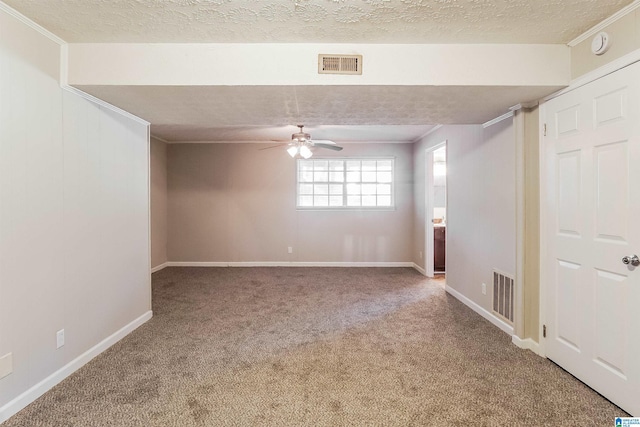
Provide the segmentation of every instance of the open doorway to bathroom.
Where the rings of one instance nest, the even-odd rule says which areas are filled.
[[[426,169],[425,222],[425,268],[428,278],[446,273],[446,232],[447,204],[446,177],[447,173],[446,152],[446,141],[427,150],[426,155]]]

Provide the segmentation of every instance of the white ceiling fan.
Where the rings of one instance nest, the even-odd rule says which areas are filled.
[[[344,147],[338,146],[335,142],[328,140],[312,140],[311,135],[303,131],[304,125],[297,125],[299,128],[299,132],[293,133],[290,142],[285,144],[285,143],[261,149],[262,150],[284,146],[288,146],[287,151],[291,157],[295,158],[299,156],[305,159],[310,158],[313,154],[313,148],[324,148],[336,151],[341,151]]]

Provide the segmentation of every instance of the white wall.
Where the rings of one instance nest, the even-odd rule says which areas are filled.
[[[79,366],[79,357],[127,325],[150,314],[148,195],[148,145],[147,126],[92,103],[59,86],[60,46],[1,9],[0,19],[0,357],[13,353],[13,372],[0,380],[0,423]],[[56,351],[56,330],[65,329],[66,344]]]
[[[396,210],[374,210],[296,211],[296,163],[283,149],[259,150],[267,144],[168,144],[168,262],[335,262],[366,263],[411,262],[410,250],[413,241],[412,160],[412,144],[358,144],[345,144],[344,150],[338,153],[327,150],[317,153],[316,157],[395,156],[395,174]],[[287,254],[287,246],[293,247],[293,254]]]
[[[424,260],[418,257],[418,251],[424,251],[425,150],[447,140],[447,254],[446,259],[447,285],[488,311],[492,308],[491,290],[492,278],[492,269],[496,268],[511,275],[515,275],[515,250],[516,246],[515,223],[515,136],[512,119],[508,118],[485,129],[478,125],[445,126],[430,134],[414,146],[414,199],[416,203],[414,261],[424,269]],[[481,282],[487,283],[488,288],[487,296],[481,293]]]

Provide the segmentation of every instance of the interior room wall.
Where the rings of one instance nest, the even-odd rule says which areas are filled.
[[[151,137],[150,146],[151,213],[151,263],[152,269],[161,266],[167,262],[167,157],[167,144],[161,140]]]
[[[416,207],[414,261],[423,268],[424,261],[419,257],[419,252],[424,251],[425,157],[425,150],[447,140],[447,252],[446,259],[447,285],[490,313],[492,309],[491,288],[493,267],[511,275],[515,275],[515,143],[515,137],[512,119],[507,119],[485,128],[479,125],[443,126],[414,144],[414,196]],[[486,283],[488,290],[486,296],[481,293],[481,283]]]
[[[394,210],[296,210],[296,162],[281,148],[262,150],[267,144],[212,143],[208,144],[169,144],[167,152],[168,172],[168,258],[170,262],[319,262],[376,263],[410,262],[413,235],[412,214],[412,144],[389,143],[373,144],[360,143],[346,144],[341,152],[325,150],[317,152],[314,158],[329,157],[395,157],[395,196],[396,206]],[[288,254],[287,247],[293,247],[293,253]]]
[[[444,126],[437,129],[419,141],[413,144],[414,200],[414,238],[412,250],[412,258],[415,264],[424,269],[424,257],[420,256],[420,253],[424,253],[425,245],[425,227],[426,163],[426,150],[444,142],[451,143],[461,140],[468,140],[477,141],[480,139],[481,127],[476,125],[457,125],[455,126]],[[447,184],[449,184],[451,170],[449,170],[450,164],[449,152],[447,150]]]
[[[8,13],[0,9],[0,175],[0,357],[12,353],[12,372],[0,380],[0,422],[80,366],[76,361],[86,361],[94,349],[122,328],[150,312],[148,201],[148,153],[147,126],[88,101],[59,87],[59,75],[61,46]],[[56,332],[65,329],[65,345],[56,350]]]
[[[585,74],[609,63],[640,48],[640,8],[639,7],[602,29],[610,35],[611,48],[604,54],[599,56],[591,53],[591,44],[593,36],[589,37],[575,46],[571,48],[571,72],[573,80]]]

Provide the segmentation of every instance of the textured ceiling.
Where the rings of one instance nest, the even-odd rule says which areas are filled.
[[[417,43],[566,43],[628,4],[633,0],[287,0],[275,1],[253,0],[1,0],[68,42],[169,43]],[[86,86],[81,89],[151,122],[153,134],[170,141],[231,141],[287,139],[297,123],[305,124],[316,139],[412,141],[424,134],[435,124],[482,123],[503,114],[511,105],[541,98],[559,88],[546,87],[322,86],[288,87],[284,86],[180,87],[138,86]]]
[[[315,42],[338,43],[566,43],[633,0],[286,0],[269,2],[257,0],[2,0],[68,42],[133,42],[150,43],[169,42],[308,43]]]
[[[271,132],[276,128],[301,123],[311,128],[318,127],[325,131],[333,125],[342,130],[342,134],[312,134],[317,139],[411,141],[421,136],[429,129],[428,124],[483,123],[505,113],[509,107],[521,102],[536,100],[560,88],[558,87],[516,87],[364,86],[200,86],[188,87],[158,86],[78,86],[82,90],[131,112],[151,122],[153,134],[169,141],[269,140],[275,138],[286,138],[293,128],[289,128],[277,136]],[[345,126],[364,131],[361,135]],[[384,125],[390,128],[383,132]]]

